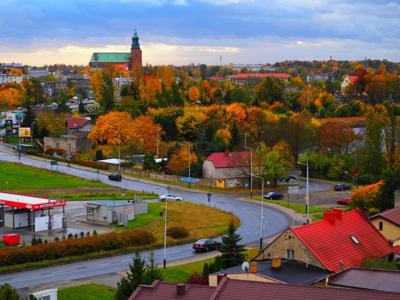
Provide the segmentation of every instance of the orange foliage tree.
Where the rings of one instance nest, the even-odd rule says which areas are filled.
[[[354,132],[351,126],[341,124],[333,123],[326,123],[328,124],[321,125],[318,129],[318,133],[320,145],[322,151],[330,151],[334,153],[349,153],[352,144],[358,137]]]
[[[363,211],[367,211],[371,215],[379,212],[379,202],[381,190],[384,184],[382,180],[377,183],[365,186],[358,189],[354,192],[351,197],[352,201],[352,207],[361,209]]]
[[[131,142],[135,138],[135,134],[133,128],[133,120],[128,112],[111,112],[107,114],[100,116],[90,132],[89,137],[95,145],[100,144],[105,144],[113,146],[121,145],[125,145]]]
[[[166,168],[172,171],[177,174],[182,174],[187,170],[189,165],[189,160],[192,165],[197,159],[197,156],[193,150],[190,151],[190,157],[189,154],[189,145],[183,145],[179,147],[179,149],[173,154],[172,154],[170,159],[167,164]]]
[[[23,92],[20,90],[14,87],[9,87],[5,84],[4,88],[0,89],[0,105],[2,106],[6,105],[10,108],[15,108],[21,105],[22,103],[23,96]]]
[[[169,91],[171,87],[171,85],[175,82],[176,78],[175,76],[173,67],[169,66],[160,66],[158,67],[157,68],[157,77],[165,86],[167,91]]]
[[[146,78],[142,78],[142,79],[139,86],[140,96],[141,100],[148,104],[153,105],[157,102],[157,98],[156,98],[158,93],[161,93],[162,89],[162,87],[161,83],[158,78],[152,77],[148,77]]]
[[[200,93],[199,89],[195,86],[191,86],[189,90],[189,99],[192,104],[196,104],[200,99]]]
[[[93,91],[94,97],[97,100],[95,101],[100,101],[101,97],[101,91],[103,83],[103,79],[102,72],[99,70],[97,70],[91,75],[90,80],[91,87]]]
[[[157,135],[160,142],[162,137],[164,133],[161,129],[160,125],[155,123],[151,117],[147,116],[139,116],[133,120],[132,125],[133,134],[136,142],[140,142],[144,147],[147,150],[154,152],[156,151],[157,143]]]

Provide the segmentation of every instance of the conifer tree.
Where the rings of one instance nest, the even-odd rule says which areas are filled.
[[[236,229],[232,221],[231,222],[226,233],[222,238],[222,245],[220,249],[221,254],[221,260],[222,268],[228,268],[239,264],[243,262],[244,258],[245,258],[244,253],[245,250],[243,245],[239,244],[242,238],[236,233]]]

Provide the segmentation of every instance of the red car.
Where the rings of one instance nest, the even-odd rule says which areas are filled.
[[[337,204],[344,205],[349,205],[351,203],[351,199],[350,198],[348,199],[343,199],[337,200]]]

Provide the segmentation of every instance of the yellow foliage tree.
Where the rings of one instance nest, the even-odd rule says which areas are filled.
[[[189,99],[192,104],[197,104],[197,103],[200,99],[200,93],[199,89],[195,86],[191,86],[189,90]]]
[[[141,100],[151,105],[156,103],[157,99],[156,98],[158,92],[159,94],[162,90],[161,82],[156,78],[152,77],[147,77],[149,78],[143,78],[141,79],[139,87]]]
[[[165,86],[168,92],[170,89],[172,84],[175,82],[176,78],[174,73],[174,69],[170,66],[161,66],[157,67],[157,77]]]
[[[92,140],[93,144],[105,144],[113,146],[121,145],[125,145],[133,141],[135,137],[133,126],[133,120],[129,113],[123,112],[110,112],[109,114],[103,115],[99,117],[96,123],[93,127],[88,137]]]
[[[10,108],[15,108],[21,105],[22,104],[23,94],[21,90],[11,87],[7,88],[5,88],[1,90],[0,91],[0,105],[2,106],[6,105]]]
[[[197,159],[197,157],[194,151],[190,151],[190,156],[189,153],[189,145],[182,145],[177,152],[173,154],[168,162],[166,167],[170,170],[174,172],[174,173],[181,174],[186,170],[188,169],[189,162],[189,160],[192,165]]]
[[[379,182],[362,187],[353,192],[351,196],[352,203],[352,207],[361,209],[362,211],[366,211],[371,215],[379,212],[379,199],[381,190],[384,184],[382,180]]]
[[[90,79],[90,83],[92,88],[94,97],[97,100],[95,101],[100,101],[101,97],[101,91],[103,83],[103,78],[102,73],[100,70],[96,70],[92,75]]]

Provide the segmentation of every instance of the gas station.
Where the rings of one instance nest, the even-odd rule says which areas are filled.
[[[6,227],[15,229],[22,228],[27,228],[35,232],[57,229],[61,229],[65,228],[65,207],[67,202],[64,200],[54,200],[23,195],[7,193],[0,193],[0,227]]]

